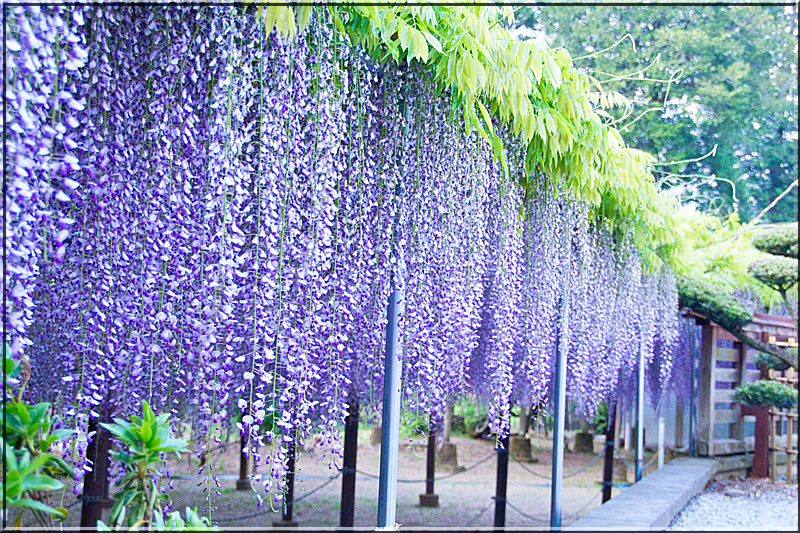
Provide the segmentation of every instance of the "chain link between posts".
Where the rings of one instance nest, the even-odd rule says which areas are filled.
[[[598,461],[600,457],[604,455],[604,452],[599,452],[588,464],[582,467],[576,471],[572,473],[563,475],[563,478],[566,479],[576,476],[586,471]],[[526,465],[526,464],[515,457],[511,458],[527,472],[537,477],[544,479],[551,479],[551,476],[550,476],[536,472]]]
[[[490,460],[496,455],[494,451],[484,458],[468,467],[440,477],[433,477],[433,481],[440,481],[451,478],[474,469]],[[344,467],[335,475],[328,478],[324,483],[293,501],[292,505],[299,503],[328,485],[348,471],[348,468]],[[219,518],[214,522],[223,523],[229,523],[257,517],[276,512],[270,509],[243,516]],[[576,471],[563,476],[564,480],[576,476],[586,471],[597,462],[604,452],[598,452],[590,462]],[[517,513],[530,520],[544,524],[549,524],[548,520],[535,517],[523,511],[506,500],[506,504]],[[547,479],[551,477],[537,472],[515,457],[511,457],[523,470],[539,478]],[[495,501],[495,497],[491,496],[492,501],[466,524],[467,528],[480,518],[492,505]],[[603,491],[601,490],[594,494],[587,503],[582,506],[578,511],[567,516],[567,520],[577,516]],[[432,480],[425,478],[423,479],[398,479],[397,483],[425,483]],[[355,468],[356,473],[375,479],[379,479],[381,477]],[[172,479],[193,479],[200,476],[176,475]],[[619,455],[614,458],[621,460],[628,468],[636,468]],[[652,465],[658,456],[658,451],[643,468],[645,469]],[[76,505],[79,501],[73,503],[66,507],[68,509]],[[238,476],[218,476],[232,479]],[[685,451],[688,447],[675,451]]]
[[[272,513],[275,512],[270,509],[268,510],[262,511],[243,516],[235,517],[219,518],[215,519],[215,522],[222,523],[227,523],[244,520]],[[330,477],[322,484],[314,489],[295,499],[291,503],[293,506],[302,501],[323,488],[341,476],[341,471],[335,475]],[[288,503],[284,501],[284,505],[288,505]]]

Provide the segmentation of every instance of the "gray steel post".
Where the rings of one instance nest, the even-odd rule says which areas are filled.
[[[696,434],[694,425],[695,421],[695,412],[694,408],[695,402],[694,398],[696,393],[695,384],[695,374],[694,367],[697,339],[697,326],[695,325],[688,331],[691,338],[691,342],[689,351],[691,362],[691,371],[689,377],[689,386],[691,390],[689,394],[689,457],[697,457],[697,450],[695,445]]]
[[[639,359],[637,373],[637,384],[638,388],[637,393],[637,409],[636,413],[637,417],[636,438],[635,475],[636,482],[640,481],[643,476],[644,442],[644,396],[645,374],[645,358],[643,337],[639,343]]]
[[[396,514],[397,471],[399,450],[399,430],[401,387],[401,371],[399,335],[399,319],[404,313],[405,302],[396,280],[397,273],[393,267],[391,271],[391,291],[388,302],[387,311],[386,342],[383,396],[381,444],[377,527],[394,527]],[[392,240],[392,255],[396,257],[399,238],[399,218],[402,207],[402,185],[397,185],[398,206],[395,217]],[[405,117],[406,139],[408,136],[410,123],[405,93],[407,89],[401,89],[399,107]]]
[[[568,339],[567,294],[565,280],[565,287],[559,308],[559,323],[556,336],[556,385],[555,389],[556,401],[556,413],[553,434],[553,448],[551,494],[550,528],[561,528],[561,503],[563,480],[563,467],[566,397],[566,367]]]
[[[388,321],[386,333],[386,348],[382,421],[379,491],[378,498],[378,527],[394,527],[396,510],[397,469],[399,451],[400,385],[401,364],[399,358],[398,317],[403,307],[403,303],[400,299],[399,291],[393,284],[393,289],[389,298],[388,311]]]

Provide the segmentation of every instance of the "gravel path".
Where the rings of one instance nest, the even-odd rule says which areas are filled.
[[[763,479],[750,479],[748,480],[725,480],[718,482],[712,482],[704,492],[692,499],[670,524],[670,530],[704,530],[719,529],[723,530],[798,531],[798,484],[787,484],[783,481],[773,482]]]

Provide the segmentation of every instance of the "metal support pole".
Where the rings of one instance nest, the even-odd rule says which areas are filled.
[[[658,417],[658,467],[659,469],[664,466],[665,440],[665,420],[663,416]]]
[[[561,529],[561,500],[563,480],[563,466],[566,396],[566,361],[567,357],[566,350],[568,339],[567,300],[566,281],[559,308],[559,319],[561,323],[557,326],[556,341],[556,384],[555,388],[556,406],[553,434],[553,447],[551,497],[550,522],[551,528]]]
[[[359,404],[354,404],[345,420],[344,443],[344,452],[342,474],[342,486],[340,516],[340,526],[345,527],[353,527],[354,523],[355,490],[356,476],[357,442],[358,424],[359,426]]]
[[[96,432],[87,448],[86,455],[92,462],[92,471],[85,474],[80,523],[80,528],[87,528],[96,529],[98,521],[102,518],[102,514],[104,494],[107,494],[108,458],[110,446],[110,436],[108,431],[99,426],[100,419],[89,419],[88,432]],[[106,412],[103,411],[103,421],[107,421]]]
[[[602,503],[605,503],[611,499],[611,495],[613,480],[613,465],[615,446],[615,429],[617,413],[617,402],[615,401],[607,410],[608,415],[606,431],[606,436],[603,475],[603,486]]]
[[[386,349],[383,399],[379,489],[377,527],[394,527],[396,511],[397,468],[399,452],[400,381],[401,363],[399,359],[399,340],[398,321],[403,305],[393,277],[388,307],[388,321],[386,333]]]
[[[391,292],[388,300],[383,392],[382,423],[377,527],[394,527],[396,514],[397,469],[399,450],[399,426],[401,390],[401,371],[399,333],[399,320],[404,313],[405,301],[397,282],[397,273],[392,266],[391,273]],[[391,246],[391,255],[396,258],[399,239],[399,224],[402,207],[402,186],[399,182],[396,189],[398,204],[395,216]],[[406,89],[400,91],[399,107],[405,118],[405,133],[408,138],[410,121]]]
[[[644,442],[644,396],[645,374],[645,363],[644,344],[642,339],[640,339],[639,348],[639,359],[637,371],[637,383],[638,387],[637,394],[637,407],[636,414],[637,418],[636,429],[635,472],[635,478],[636,482],[640,481],[643,476]]]
[[[505,527],[506,498],[507,494],[508,463],[509,455],[509,437],[507,436],[500,441],[500,446],[497,450],[498,459],[496,483],[495,508],[494,527]]]
[[[696,444],[696,372],[695,367],[698,344],[697,339],[697,325],[695,324],[690,330],[690,357],[691,361],[690,382],[689,415],[689,457],[697,457]]]

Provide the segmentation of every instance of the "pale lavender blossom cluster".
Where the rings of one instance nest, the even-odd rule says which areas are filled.
[[[9,97],[6,231],[8,333],[16,356],[31,358],[31,395],[55,403],[62,420],[86,432],[89,418],[137,414],[143,400],[172,416],[175,432],[191,431],[198,452],[207,451],[234,429],[247,437],[266,494],[280,501],[290,443],[320,432],[337,453],[342,421],[358,405],[361,412],[377,412],[382,399],[387,297],[393,272],[406,304],[401,324],[404,406],[440,419],[448,402],[468,392],[480,392],[489,404],[492,428],[499,436],[509,432],[511,402],[541,402],[551,390],[560,300],[567,289],[569,391],[587,412],[616,394],[618,376],[631,376],[641,338],[662,382],[669,379],[677,335],[675,283],[669,274],[645,275],[631,242],[592,219],[589,208],[562,191],[564,185],[540,175],[531,191],[518,185],[526,170],[524,148],[505,133],[509,175],[480,136],[465,133],[462,118],[420,65],[377,65],[338,31],[322,10],[294,40],[268,33],[252,8],[235,7],[9,7],[6,77]],[[69,446],[76,473],[90,468],[78,437]],[[220,486],[209,463],[205,491]]]

